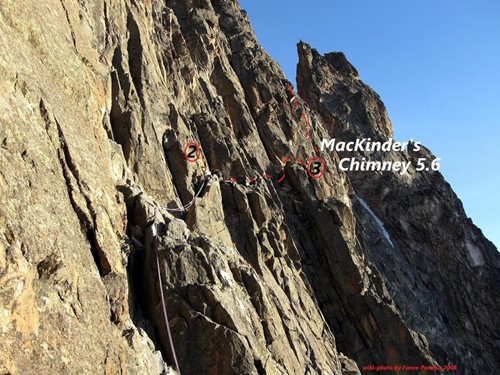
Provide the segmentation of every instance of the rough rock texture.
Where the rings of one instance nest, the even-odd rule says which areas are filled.
[[[461,373],[474,369],[486,373],[498,367],[498,329],[498,253],[466,217],[460,203],[438,173],[409,182],[395,176],[348,176],[338,169],[339,154],[321,153],[327,170],[319,180],[309,177],[304,162],[317,154],[314,148],[327,135],[391,137],[391,126],[379,97],[358,80],[356,71],[341,54],[320,56],[300,45],[299,90],[314,112],[297,96],[293,102],[280,68],[257,43],[244,11],[234,1],[149,0],[41,1],[17,0],[0,3],[0,302],[0,373],[13,374],[160,374],[173,372],[174,360],[165,324],[161,296],[163,292],[180,370],[184,374],[357,374],[365,364],[459,364]],[[189,141],[201,145],[201,158],[191,164],[182,155]],[[385,241],[369,208],[387,225],[393,244]]]
[[[500,259],[497,249],[467,217],[460,201],[439,172],[414,170],[419,158],[425,158],[427,166],[436,157],[424,147],[417,153],[410,146],[408,152],[367,152],[353,155],[382,161],[391,160],[412,161],[412,166],[408,174],[384,172],[349,172],[349,177],[357,196],[355,208],[360,239],[368,258],[378,269],[390,290],[394,301],[407,326],[426,337],[432,354],[440,364],[452,363],[458,365],[460,373],[496,373],[500,364],[500,316],[497,312],[500,301],[498,290],[500,285]],[[341,53],[322,56],[305,44],[299,43],[298,87],[300,94],[308,104],[326,118],[329,136],[349,142],[361,136],[384,142],[394,134],[384,106],[376,93],[360,81],[356,72]],[[357,359],[357,355],[336,335],[339,348]],[[385,230],[380,228],[380,220]]]

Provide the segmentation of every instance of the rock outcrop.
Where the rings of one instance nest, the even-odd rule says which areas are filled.
[[[498,367],[499,254],[466,216],[459,200],[439,173],[419,174],[346,174],[338,168],[339,154],[317,150],[323,137],[387,139],[393,135],[391,125],[380,98],[360,81],[356,70],[341,53],[321,56],[305,44],[299,44],[298,97],[279,68],[258,43],[245,14],[234,1],[149,0],[41,1],[18,0],[0,3],[0,114],[0,374],[166,374],[179,370],[184,374],[359,374],[365,364],[458,365],[458,373],[493,373]],[[419,155],[405,154],[406,158],[433,157],[425,148]],[[310,171],[320,156],[321,175]],[[374,153],[373,158],[394,157]]]
[[[417,171],[418,159],[423,159],[428,166],[436,157],[424,147],[416,153],[410,145],[407,152],[367,152],[350,155],[379,161],[404,160],[412,163],[408,174],[352,171],[347,173],[357,196],[354,208],[357,220],[357,228],[366,256],[381,274],[407,327],[426,337],[433,357],[441,364],[452,363],[458,365],[460,373],[493,373],[497,371],[500,352],[498,347],[500,319],[496,311],[499,301],[498,288],[500,284],[498,251],[465,214],[462,204],[438,171]],[[351,142],[361,137],[383,142],[393,135],[392,127],[380,97],[359,79],[357,74],[342,54],[328,54],[323,56],[304,43],[299,43],[298,86],[301,97],[328,122],[329,137]],[[346,353],[356,358],[355,352],[345,349]]]

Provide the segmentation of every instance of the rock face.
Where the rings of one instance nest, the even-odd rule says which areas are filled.
[[[407,153],[364,152],[357,155],[379,161],[403,159],[413,162],[408,174],[388,173],[371,173],[368,179],[366,172],[349,172],[349,177],[357,196],[354,208],[357,220],[357,229],[367,257],[381,274],[407,327],[426,337],[432,354],[439,363],[453,363],[458,365],[460,373],[496,373],[500,356],[499,339],[500,316],[495,312],[499,305],[499,254],[496,248],[466,216],[461,203],[439,172],[414,170],[419,158],[429,161],[436,157],[424,147],[417,153],[410,147]],[[385,109],[377,94],[359,80],[357,74],[341,54],[321,56],[307,45],[299,43],[298,87],[300,95],[311,107],[328,119],[328,130],[331,137],[347,141],[355,140],[361,136],[384,142],[394,134]],[[337,335],[338,347],[357,359],[356,353],[348,349],[348,344],[341,344]],[[376,223],[377,219],[382,221],[386,232]]]
[[[177,367],[184,374],[359,374],[363,366],[374,364],[409,365],[457,364],[459,373],[493,373],[498,367],[499,254],[466,216],[458,199],[439,173],[381,174],[346,174],[338,168],[339,154],[316,150],[323,137],[388,139],[393,130],[380,98],[359,80],[357,71],[341,53],[322,56],[304,44],[299,44],[298,96],[293,93],[277,64],[260,48],[244,11],[233,1],[150,0],[40,1],[19,0],[0,3],[0,114],[0,373],[10,374],[165,374]],[[318,155],[324,160],[324,173],[319,179],[310,169]],[[425,148],[419,153],[406,158],[433,157]],[[396,157],[374,153],[373,158]]]

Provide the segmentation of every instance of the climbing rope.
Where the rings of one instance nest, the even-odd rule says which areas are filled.
[[[159,249],[158,224],[154,223],[152,228],[153,232],[153,246],[156,258],[158,281],[159,285],[164,321],[166,327],[169,345],[176,371],[181,374],[177,358],[169,323],[163,287],[158,247]],[[293,89],[291,85],[287,85],[287,89],[291,97],[290,104],[294,106],[296,110],[301,110],[301,119],[303,120],[306,131],[306,136],[311,142],[314,148],[315,154],[319,151],[316,146],[310,132],[309,133],[310,123],[308,117],[305,112],[301,107],[296,97]],[[205,174],[205,179],[191,201],[179,208],[164,208],[168,211],[175,212],[186,212],[195,202],[200,195],[212,176],[211,172],[208,170]],[[287,163],[293,160],[289,158],[286,158],[282,160],[283,170]],[[279,184],[286,178],[284,171],[282,176],[276,179]],[[273,179],[272,175],[263,173],[261,176],[265,179]],[[230,179],[224,182],[238,183],[237,179],[231,176]],[[255,183],[257,179],[256,177],[252,177],[248,183],[249,184]],[[305,162],[300,159],[294,160],[301,165],[305,165]]]
[[[164,321],[166,326],[169,345],[176,370],[180,375],[180,370],[170,328],[162,282],[161,271],[158,249],[159,245],[158,231],[157,222],[153,226],[153,235],[154,239],[153,245],[156,258],[157,271]],[[294,106],[296,110],[301,110],[301,118],[304,123],[304,126],[306,130],[306,136],[311,142],[316,152],[317,149],[309,131],[310,123],[304,109],[302,109],[296,97],[292,87],[288,84],[287,89],[291,97],[290,104]],[[199,189],[193,197],[190,202],[179,208],[164,208],[168,211],[173,212],[184,212],[188,211],[199,197],[212,176],[213,175],[208,169],[205,174],[205,178]],[[284,158],[282,162],[283,170],[287,163],[293,160],[290,158]],[[281,177],[276,177],[278,183],[283,182],[286,177],[284,171]],[[263,173],[261,176],[265,179],[273,179],[272,175]],[[237,179],[231,176],[229,180],[224,182],[238,183]],[[249,184],[255,183],[257,179],[256,177],[252,177],[248,183]],[[305,162],[299,159],[294,160],[301,165],[305,165]]]
[[[158,278],[163,312],[163,314],[165,323],[171,352],[172,356],[175,366],[177,373],[181,374],[177,358],[172,336],[169,324],[168,314],[167,314],[165,298],[164,296],[162,279],[161,274],[161,270],[158,251],[159,243],[157,230],[156,223],[153,226],[153,232],[154,240],[153,245],[156,258]]]
[[[205,186],[207,180],[204,180],[200,188],[196,194],[193,197],[191,201],[182,207],[180,208],[166,208],[167,211],[176,212],[184,212],[188,210],[195,202],[197,198],[198,198],[202,191]]]

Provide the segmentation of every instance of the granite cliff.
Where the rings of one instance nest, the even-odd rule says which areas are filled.
[[[0,3],[0,332],[0,374],[160,374],[180,372],[184,374],[360,374],[367,365],[457,365],[457,374],[494,373],[499,367],[500,255],[466,215],[458,198],[438,172],[408,174],[345,172],[337,167],[341,153],[318,150],[324,136],[350,141],[362,136],[384,141],[393,135],[391,123],[379,96],[359,79],[357,72],[341,53],[321,55],[304,43],[299,43],[298,95],[280,69],[258,43],[247,16],[235,1],[215,0],[78,0],[15,0]],[[424,147],[419,153],[404,152],[404,159],[433,158]],[[375,152],[363,156],[379,160],[402,156]],[[399,373],[441,373],[431,369]]]

